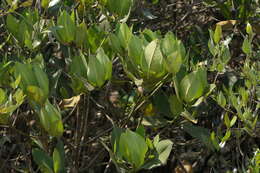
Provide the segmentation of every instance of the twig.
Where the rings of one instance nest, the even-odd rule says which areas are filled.
[[[90,162],[85,168],[81,168],[79,172],[81,172],[89,169],[95,162],[98,158],[105,150],[103,149],[101,149]]]
[[[86,97],[87,100],[85,100],[85,97],[84,100],[85,113],[85,117],[84,114],[82,115],[84,116],[83,119],[84,125],[83,123],[82,129],[83,127],[82,134],[80,144],[80,146],[83,144],[86,137],[87,129],[88,122],[89,110],[90,96],[88,93]],[[83,150],[83,157],[85,154],[86,150]],[[80,148],[79,154],[80,152],[81,154],[82,147],[81,147]],[[84,166],[84,163],[87,163],[83,161],[82,166]],[[87,101],[87,105],[85,102],[86,101]]]
[[[14,144],[14,146],[13,144],[10,152],[5,160],[2,164],[1,169],[0,167],[0,172],[6,172],[2,170],[5,168],[3,167],[5,166],[7,162],[10,158],[13,152],[16,147],[16,144]]]
[[[109,132],[114,128],[112,127],[111,127],[106,130],[100,133],[96,136],[87,141],[86,143],[82,144],[82,146],[84,146],[94,141],[99,138],[105,134]]]

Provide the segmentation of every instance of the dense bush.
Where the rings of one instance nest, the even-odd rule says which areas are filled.
[[[141,6],[150,3],[143,1],[137,2],[133,0],[69,0],[15,1],[5,0],[0,2],[0,125],[1,130],[0,145],[0,172],[114,172],[163,171],[166,166],[171,172],[229,172],[233,171],[258,173],[260,169],[260,120],[260,83],[259,38],[257,25],[250,20],[259,17],[259,1],[201,1],[202,7],[221,15],[226,20],[236,19],[235,23],[237,30],[227,31],[223,22],[217,23],[215,27],[201,28],[197,35],[201,34],[206,40],[198,39],[198,36],[188,35],[181,39],[177,37],[179,31],[172,30],[164,31],[138,28],[131,19],[140,11],[148,20],[154,20],[155,16]],[[194,158],[180,156],[182,145],[188,148],[187,153],[200,153]],[[188,142],[194,140],[199,148],[195,149]],[[164,2],[152,1],[154,7]],[[171,1],[176,5],[180,1]],[[233,15],[231,9],[237,9]]]

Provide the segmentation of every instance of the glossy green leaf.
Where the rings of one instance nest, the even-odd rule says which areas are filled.
[[[142,62],[141,66],[141,70],[146,74],[146,78],[148,79],[153,78],[159,78],[165,75],[166,73],[166,68],[164,59],[162,53],[160,49],[159,40],[154,40],[145,47],[145,51],[144,53],[145,57]]]
[[[73,41],[74,39],[76,28],[75,23],[72,19],[70,15],[65,11],[63,11],[60,16],[59,16],[57,20],[57,24],[60,28],[57,29],[57,36],[56,34],[57,39],[63,43],[69,43]]]
[[[104,52],[103,49],[99,49],[99,50],[96,57],[92,56],[89,57],[88,68],[87,74],[88,80],[93,86],[100,87],[104,84],[106,80],[107,80],[111,77],[112,71],[112,63]]]
[[[100,61],[102,65],[105,70],[105,78],[103,79],[108,80],[111,78],[112,74],[112,63],[108,56],[107,56],[102,48],[98,49],[96,58]]]
[[[175,74],[179,71],[185,57],[185,49],[183,45],[180,40],[177,40],[175,36],[170,32],[166,34],[164,39],[162,40],[161,47],[163,53],[166,57],[166,61],[167,69],[170,73]]]
[[[180,91],[182,99],[183,99],[187,102],[190,102],[197,98],[199,98],[204,92],[207,86],[207,75],[205,69],[200,69],[198,70],[193,72],[185,76],[182,80],[180,84]]]
[[[218,44],[222,36],[222,29],[221,25],[216,25],[216,28],[214,34],[214,41],[217,45]]]
[[[44,97],[47,98],[48,98],[49,92],[49,80],[47,74],[38,66],[40,65],[33,65],[33,68],[32,69],[34,73],[37,80],[37,81],[39,88],[41,88],[44,94]]]
[[[121,25],[117,26],[117,35],[120,45],[125,49],[127,49],[128,43],[130,40],[132,36],[132,28],[130,28],[126,25],[128,24],[122,23],[124,24],[119,24]]]
[[[244,53],[248,55],[251,54],[252,48],[251,43],[248,38],[249,37],[246,37],[243,42],[242,49]]]
[[[157,145],[155,145],[157,153],[158,151],[159,157],[160,158],[158,158],[162,164],[166,164],[167,162],[167,160],[171,152],[172,148],[173,142],[169,140],[163,140],[159,142],[158,141]]]
[[[247,23],[246,30],[247,34],[252,35],[253,35],[253,31],[252,27],[250,23]]]
[[[141,39],[136,36],[132,36],[129,42],[128,47],[128,53],[129,57],[132,61],[133,65],[137,67],[135,68],[140,68],[141,61],[143,60],[144,56],[144,47]],[[129,59],[125,58],[125,62],[126,61]]]
[[[143,165],[146,153],[148,151],[148,147],[144,138],[138,134],[129,130],[126,130],[126,132],[122,134],[120,138],[119,147],[120,153],[122,153],[122,155],[129,163],[133,164],[134,168],[136,168],[136,169],[142,166]]]
[[[156,146],[158,145],[160,138],[159,134],[155,136],[153,140],[153,145]]]
[[[41,109],[39,113],[38,113],[40,121],[43,127],[51,136],[60,137],[63,133],[63,125],[60,113],[51,103],[47,100],[46,104]]]
[[[46,173],[53,173],[53,162],[50,156],[43,151],[39,149],[33,149],[32,152],[33,159],[39,167],[41,171],[41,172]]]

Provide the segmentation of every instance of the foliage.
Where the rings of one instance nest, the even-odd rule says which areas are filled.
[[[235,142],[239,151],[240,144],[248,139],[254,140],[259,137],[260,79],[259,44],[255,42],[257,38],[249,21],[240,36],[242,40],[239,49],[243,57],[241,65],[233,65],[234,60],[232,43],[235,33],[227,34],[218,24],[213,32],[210,28],[208,41],[204,43],[209,56],[199,61],[194,61],[190,48],[195,45],[185,45],[174,31],[162,32],[149,29],[137,30],[134,26],[127,23],[137,2],[133,0],[74,0],[41,0],[39,5],[30,0],[24,2],[5,0],[0,3],[2,10],[0,14],[0,29],[4,34],[0,34],[0,124],[7,129],[12,129],[26,137],[33,163],[29,171],[38,170],[49,173],[76,172],[84,172],[84,163],[80,163],[85,152],[84,147],[95,147],[88,144],[93,140],[98,140],[98,145],[102,144],[101,152],[105,148],[109,157],[108,170],[111,161],[118,172],[137,172],[141,170],[154,170],[158,167],[166,165],[172,157],[179,157],[174,151],[177,145],[175,137],[171,136],[172,128],[176,128],[185,134],[189,134],[191,138],[198,139],[205,149],[214,155],[220,155],[227,147],[229,142]],[[232,19],[231,9],[236,8],[236,17],[244,22],[259,15],[254,5],[258,5],[258,1],[233,1],[207,1],[207,3],[218,7],[225,18]],[[259,144],[254,151],[248,154],[251,159],[247,159],[242,166],[236,163],[237,168],[254,172],[259,172]],[[110,129],[101,135],[91,136],[93,129],[97,131],[98,125],[88,132],[90,126],[89,119],[100,115],[104,115],[109,123],[102,125]],[[112,87],[120,89],[119,97],[109,103],[106,100]],[[3,137],[0,147],[9,141]],[[153,0],[152,3],[158,5],[161,1]],[[23,125],[22,132],[18,130],[19,124]],[[21,171],[26,172],[26,166],[22,166]],[[224,76],[227,80],[221,80],[219,76]],[[119,73],[123,73],[123,78],[118,77]],[[24,115],[25,126],[21,120]],[[218,111],[211,112],[216,106]],[[207,120],[202,120],[205,114]],[[97,95],[102,95],[100,100]],[[97,103],[101,100],[102,104]],[[118,72],[121,66],[122,70]]]

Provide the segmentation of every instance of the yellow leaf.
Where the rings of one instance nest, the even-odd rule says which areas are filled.
[[[154,116],[155,114],[155,109],[152,104],[151,102],[150,104],[148,104],[144,110],[144,115],[147,116]]]
[[[61,104],[59,104],[61,108],[72,108],[76,106],[80,100],[80,95],[76,96],[75,96],[68,99],[64,99],[59,103]]]
[[[228,20],[226,21],[221,21],[217,23],[216,22],[216,27],[218,25],[222,27],[222,30],[226,31],[227,30],[233,30],[234,25],[235,25],[239,22],[236,20]]]

